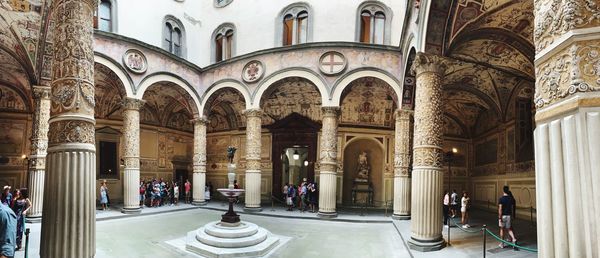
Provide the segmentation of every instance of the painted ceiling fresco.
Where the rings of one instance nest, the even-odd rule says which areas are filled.
[[[29,74],[33,74],[35,69],[38,57],[38,51],[43,21],[43,11],[50,1],[38,0],[0,0],[0,47],[8,51],[22,63]]]
[[[192,132],[193,130],[193,125],[191,121],[198,112],[190,95],[185,90],[173,83],[164,82],[162,83],[157,83],[149,87],[144,93],[143,98],[146,102],[140,111],[140,119],[142,123],[154,125],[165,126],[170,128]]]
[[[231,130],[235,130],[245,126],[245,117],[243,117],[242,113],[245,108],[245,102],[243,96],[238,91],[229,88],[225,88],[214,93],[208,100],[206,106],[205,114],[207,114],[208,120],[207,131],[211,132]]]
[[[465,129],[467,134],[478,134],[488,124],[494,124],[498,121],[507,121],[514,118],[514,98],[524,89],[532,93],[535,77],[534,73],[533,22],[533,0],[457,0],[453,1],[432,1],[426,40],[426,52],[446,56],[451,62],[444,78],[446,105],[446,113],[451,119]]]
[[[121,120],[122,106],[123,97],[126,96],[125,89],[117,75],[105,66],[97,63],[94,66],[95,72],[94,76],[95,88],[95,118],[108,119],[108,118]]]

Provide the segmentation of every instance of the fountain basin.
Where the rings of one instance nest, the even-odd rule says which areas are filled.
[[[244,193],[246,191],[243,189],[234,189],[224,188],[220,188],[216,190],[219,192],[224,196],[233,198],[234,197],[238,197]]]

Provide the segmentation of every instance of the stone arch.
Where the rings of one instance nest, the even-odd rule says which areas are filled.
[[[235,90],[241,94],[244,98],[246,110],[247,109],[251,108],[251,98],[250,93],[247,88],[244,84],[236,80],[228,79],[224,79],[226,80],[221,80],[216,82],[210,86],[206,90],[201,98],[200,107],[199,111],[201,111],[200,115],[205,116],[206,114],[207,103],[211,96],[217,92],[222,89],[231,88]]]
[[[126,93],[126,97],[134,97],[134,84],[131,78],[127,72],[120,66],[118,62],[115,61],[111,58],[101,53],[95,52],[94,57],[94,62],[103,65],[111,71],[117,76],[124,87]]]
[[[382,70],[375,68],[360,68],[351,71],[345,74],[336,81],[331,91],[331,99],[328,103],[332,106],[341,106],[341,101],[342,93],[346,87],[356,80],[361,78],[368,77],[373,77],[381,80],[387,83],[393,90],[396,94],[398,102],[402,97],[401,83],[392,75]],[[395,104],[399,106],[400,102]]]
[[[173,74],[163,72],[151,74],[146,77],[142,80],[137,88],[136,92],[134,97],[141,100],[145,92],[149,87],[156,83],[163,82],[169,82],[174,84],[180,87],[184,90],[189,94],[193,101],[194,114],[197,115],[201,109],[200,103],[198,95],[196,91],[188,82],[181,78]]]
[[[272,74],[267,77],[259,84],[257,88],[252,95],[252,99],[251,108],[260,108],[261,100],[263,96],[267,89],[277,82],[283,79],[293,77],[297,77],[305,79],[309,81],[318,88],[317,89],[321,95],[322,105],[325,106],[331,106],[329,103],[329,99],[328,88],[324,79],[313,71],[305,68],[296,67],[296,68],[285,69],[278,72]]]

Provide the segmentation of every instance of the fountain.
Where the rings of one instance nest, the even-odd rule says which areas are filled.
[[[273,235],[267,230],[252,223],[240,221],[240,217],[234,210],[234,204],[240,196],[246,191],[242,189],[235,189],[234,183],[236,166],[233,160],[235,154],[236,148],[230,145],[227,149],[227,156],[229,160],[228,169],[228,188],[220,188],[216,190],[228,199],[229,207],[227,212],[221,216],[221,220],[209,223],[195,231],[188,232],[186,239],[186,250],[207,257],[259,257],[265,255],[279,244],[279,239]]]

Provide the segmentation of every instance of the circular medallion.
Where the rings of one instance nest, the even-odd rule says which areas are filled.
[[[233,0],[214,0],[214,6],[218,8],[221,8],[226,6],[230,4]]]
[[[345,57],[341,53],[334,51],[324,53],[319,60],[319,68],[321,72],[327,75],[335,75],[341,73],[346,67],[347,63]]]
[[[264,73],[264,68],[263,64],[259,61],[258,60],[254,60],[249,62],[244,66],[242,73],[242,77],[244,81],[250,83],[258,81],[263,75]]]
[[[146,72],[147,68],[147,62],[146,58],[141,51],[140,51],[136,49],[128,49],[123,56],[123,63],[127,69],[131,71],[132,72],[140,74]]]

